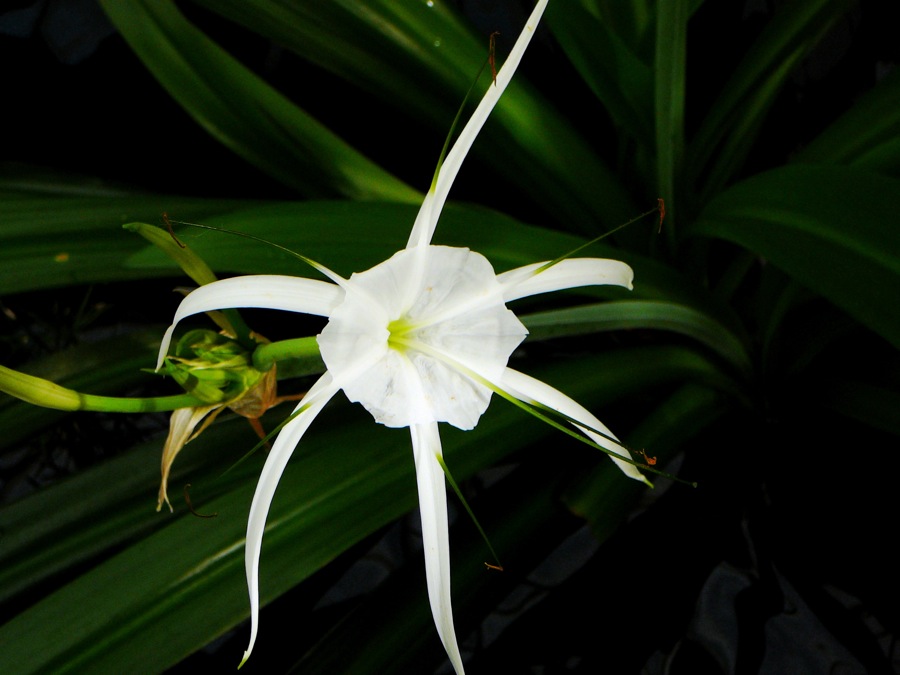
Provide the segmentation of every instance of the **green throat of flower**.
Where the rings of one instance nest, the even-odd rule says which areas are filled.
[[[421,326],[408,320],[406,317],[400,317],[390,322],[387,327],[389,333],[388,340],[388,346],[393,349],[399,352],[404,353],[409,349],[414,346],[417,342],[413,334]]]

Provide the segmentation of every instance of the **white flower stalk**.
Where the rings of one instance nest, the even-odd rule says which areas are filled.
[[[507,367],[509,356],[526,335],[526,329],[505,304],[511,300],[560,289],[607,284],[631,288],[632,270],[621,261],[596,259],[563,260],[552,266],[538,263],[497,275],[485,257],[469,250],[429,244],[450,187],[479,130],[512,77],[548,2],[540,0],[501,70],[449,153],[420,209],[405,249],[375,267],[345,279],[316,263],[317,268],[335,283],[282,276],[247,276],[211,283],[192,292],[181,304],[160,348],[160,362],[166,353],[175,323],[192,314],[231,307],[261,307],[326,316],[329,321],[317,339],[327,370],[298,404],[295,417],[281,430],[264,465],[251,507],[246,538],[246,566],[251,608],[251,638],[244,660],[249,656],[258,633],[258,565],[268,511],[278,483],[291,454],[315,417],[340,389],[351,401],[361,403],[381,425],[410,428],[416,470],[429,600],[437,631],[457,674],[464,672],[453,624],[450,594],[449,547],[445,477],[439,459],[442,453],[438,422],[446,422],[464,430],[473,428],[489,404],[492,389],[501,390],[521,400],[559,411],[599,445],[627,459],[629,454],[593,415],[557,390]],[[644,480],[632,464],[616,460],[628,477]]]

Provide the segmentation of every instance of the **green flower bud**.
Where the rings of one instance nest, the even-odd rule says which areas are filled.
[[[242,395],[256,386],[265,374],[252,366],[252,353],[248,351],[235,340],[211,330],[199,329],[187,332],[177,343],[174,354],[164,360],[162,371],[171,377],[189,393],[206,403],[213,404],[228,402]]]

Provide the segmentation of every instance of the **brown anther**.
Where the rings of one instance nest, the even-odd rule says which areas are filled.
[[[645,461],[648,466],[654,466],[657,462],[657,458],[648,456],[645,450],[640,450],[641,453]]]
[[[179,240],[175,234],[170,220],[167,213],[163,211],[162,217],[165,224],[170,235],[179,247],[183,249],[187,246]]]
[[[491,70],[494,85],[496,86],[497,82],[497,75],[495,54],[496,42],[496,37],[501,33],[498,31],[494,31],[489,38],[489,55],[488,59]]]

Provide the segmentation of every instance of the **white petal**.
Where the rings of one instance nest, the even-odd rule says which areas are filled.
[[[425,197],[415,220],[408,239],[407,248],[413,248],[419,246],[426,246],[430,243],[436,224],[437,218],[440,213],[440,209],[434,215],[433,207],[435,198],[434,185],[433,184]]]
[[[344,378],[342,387],[349,401],[362,404],[378,423],[397,428],[433,422],[446,422],[462,430],[473,429],[489,404],[492,392],[489,388],[465,375],[451,365],[431,356],[436,350],[427,355],[411,350],[403,352],[387,348],[382,357],[373,361],[354,378]]]
[[[537,272],[546,262],[538,263],[514,269],[499,275],[498,280],[502,287],[504,300],[508,302],[520,298],[553,291],[593,285],[617,285],[632,290],[633,270],[625,263],[617,260],[592,258],[573,258],[563,260],[547,269]]]
[[[582,406],[558,390],[536,379],[507,367],[498,386],[524,402],[536,402],[563,414],[611,437],[616,438],[609,429],[600,422],[595,416]],[[575,425],[597,444],[619,455],[630,458],[630,454],[626,449],[607,438],[578,425]],[[648,482],[634,465],[611,456],[609,456],[628,477],[644,482]]]
[[[417,341],[446,354],[491,381],[501,376],[510,356],[527,335],[527,330],[511,310],[501,304],[454,317],[417,330],[413,334]]]
[[[313,386],[299,403],[295,410],[306,408],[281,430],[269,454],[261,473],[251,505],[248,521],[245,554],[245,565],[251,609],[251,634],[248,647],[244,654],[242,665],[250,655],[257,637],[259,614],[259,564],[261,547],[268,512],[278,484],[286,465],[299,441],[317,415],[338,390],[327,371]]]
[[[257,275],[236,277],[218,281],[202,286],[186,296],[177,309],[172,325],[167,329],[160,348],[157,365],[158,369],[167,353],[175,325],[184,318],[199,313],[228,308],[265,308],[328,316],[332,309],[343,299],[344,291],[337,285],[317,280],[279,275]]]
[[[434,421],[430,406],[422,391],[418,374],[406,356],[394,350],[385,348],[381,357],[370,361],[357,377],[342,379],[344,392],[350,401],[362,404],[377,422],[393,428],[397,428]]]
[[[450,587],[449,532],[445,476],[438,460],[442,452],[437,423],[430,423],[411,427],[422,528],[427,587],[433,618],[439,635],[456,673],[461,675],[464,671],[453,624]]]
[[[482,255],[465,248],[441,246],[429,246],[421,249],[401,251],[397,256],[398,260],[406,258],[421,263],[424,268],[417,280],[418,284],[413,290],[411,301],[404,309],[407,318],[416,323],[425,324],[434,324],[458,317],[465,318],[474,311],[503,305],[502,290],[496,280],[496,275],[489,261]]]
[[[407,248],[430,243],[439,216],[457,174],[476,137],[511,80],[532,37],[549,0],[539,0],[521,33],[493,83],[489,87],[483,98],[446,157],[435,184],[423,203],[408,241]]]

